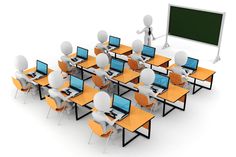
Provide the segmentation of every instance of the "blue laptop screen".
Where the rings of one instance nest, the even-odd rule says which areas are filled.
[[[112,69],[121,73],[123,73],[124,65],[124,61],[117,59],[112,58],[111,63],[111,69]]]
[[[188,57],[186,64],[182,67],[184,67],[194,70],[196,70],[198,65],[198,60],[193,58]]]
[[[77,47],[77,55],[78,57],[86,60],[88,57],[88,50],[80,47]]]
[[[70,78],[70,87],[74,89],[79,91],[83,91],[83,88],[84,84],[83,80],[80,79],[76,77],[71,75]]]
[[[165,89],[168,89],[169,81],[169,77],[167,76],[162,75],[158,74],[156,74],[155,77],[154,83],[153,84],[157,86],[161,87]]]
[[[142,55],[147,56],[153,58],[154,58],[155,54],[155,48],[154,47],[150,47],[150,46],[145,45],[143,46]]]
[[[47,64],[42,62],[38,60],[36,62],[36,71],[42,74],[47,75],[48,71],[48,65]]]
[[[109,45],[116,46],[114,47],[119,47],[120,45],[120,38],[115,37],[111,36],[109,36]]]
[[[114,107],[114,108],[119,110],[119,109],[128,113],[129,113],[130,109],[131,102],[130,100],[119,96],[114,94],[113,99],[113,103],[112,107]]]

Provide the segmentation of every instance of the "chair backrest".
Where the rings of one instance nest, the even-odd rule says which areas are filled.
[[[182,77],[181,75],[173,72],[170,72],[169,75],[171,83],[175,85],[179,85],[183,84]]]
[[[23,88],[20,82],[20,81],[13,77],[12,78],[13,84],[15,85],[18,90],[22,90]]]
[[[54,110],[58,109],[58,107],[55,100],[52,98],[48,96],[45,96],[45,99],[48,105]]]
[[[134,93],[136,102],[140,105],[144,107],[148,106],[149,104],[148,105],[149,101],[148,103],[148,97],[143,94],[136,92]]]
[[[138,62],[135,60],[129,58],[128,60],[128,64],[131,69],[135,71],[136,70],[138,70]]]
[[[91,119],[89,119],[88,122],[88,124],[90,128],[96,135],[101,136],[104,134],[103,131],[102,125],[98,123]]]
[[[100,88],[102,88],[104,85],[102,79],[102,78],[97,75],[93,75],[92,78],[92,80],[95,85],[96,86]]]
[[[66,63],[62,61],[58,61],[58,65],[61,70],[62,71],[66,73],[68,71],[67,64]]]
[[[97,55],[101,53],[103,53],[103,51],[102,50],[98,48],[94,48],[94,52],[96,56]]]

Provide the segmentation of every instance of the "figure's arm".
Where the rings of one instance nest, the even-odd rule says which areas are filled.
[[[142,31],[137,30],[136,33],[139,34],[143,33],[145,30],[145,29],[144,27]]]

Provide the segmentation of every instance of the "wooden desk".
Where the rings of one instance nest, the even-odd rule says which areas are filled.
[[[156,95],[158,96],[153,98],[160,100],[159,101],[163,102],[163,111],[162,115],[163,117],[167,115],[169,113],[175,109],[178,109],[184,111],[186,107],[186,104],[187,94],[189,91],[185,89],[178,86],[176,86],[170,83],[169,86],[168,90],[162,93],[163,94]],[[183,108],[181,108],[177,106],[173,105],[173,103],[177,103],[175,102],[179,101],[183,103]],[[173,107],[168,111],[166,113],[165,109],[166,105]],[[136,84],[135,87],[136,88],[142,84],[144,83],[138,83],[140,84]],[[162,99],[164,100],[161,100]]]
[[[120,44],[120,47],[109,52],[111,52],[115,54],[114,58],[115,57],[116,59],[117,55],[116,57],[117,53],[119,55],[126,55],[127,56],[131,54],[132,52],[132,48],[129,46],[125,46],[127,45]],[[108,42],[106,42],[105,45],[108,45]]]
[[[99,92],[99,90],[97,90],[91,87],[86,84],[84,84],[84,89],[83,93],[79,95],[72,98],[69,98],[69,100],[73,102],[74,104],[75,102],[75,112],[76,120],[78,120],[86,116],[92,112],[91,110],[92,108],[87,105],[92,102],[93,102],[93,98],[95,94]],[[78,116],[78,105],[82,107],[84,107],[90,110],[86,113],[80,116]],[[69,81],[67,81],[59,90],[61,91],[63,88],[68,87],[69,87]],[[63,92],[62,94],[65,96],[66,96]]]
[[[127,84],[127,83],[139,78],[140,74],[137,72],[130,70],[132,69],[126,68],[125,68],[123,72],[123,73],[118,76],[112,78],[112,79],[117,81],[118,87],[118,95],[124,95],[125,94],[131,90],[133,89],[129,88],[128,87],[121,84],[119,83],[122,83]],[[129,90],[121,94],[120,93],[119,85],[120,87],[120,85],[124,87],[129,89]]]
[[[42,97],[41,85],[42,86],[47,86],[49,84],[48,81],[48,75],[44,77],[39,79],[33,80],[34,82],[38,84],[38,88],[39,92],[40,100],[42,100],[46,97]],[[35,72],[36,71],[36,67],[34,67],[29,69],[28,69],[24,71],[24,74],[26,74],[30,72]],[[48,74],[52,72],[53,70],[49,68],[48,69]],[[27,75],[27,77],[29,77],[30,79],[33,78]]]
[[[140,135],[148,139],[150,139],[151,131],[151,120],[155,117],[154,115],[150,113],[140,109],[132,105],[131,106],[129,115],[125,118],[115,123],[121,127],[122,127],[122,146],[124,147]],[[128,132],[136,133],[136,135],[127,141],[126,142],[125,135],[125,130],[130,131]],[[148,135],[145,135],[137,130],[141,128],[144,128],[148,130]],[[114,119],[112,117],[108,117],[112,120]],[[92,111],[94,111],[96,110],[94,107]]]
[[[87,60],[83,61],[84,62],[78,63],[77,62],[76,67],[80,68],[81,72],[81,79],[86,80],[92,77],[89,77],[85,79],[84,78],[84,71],[88,72],[89,74],[90,72],[86,70],[92,67],[96,66],[96,57],[92,56],[89,55]],[[74,53],[70,55],[71,58],[76,56],[76,53]]]
[[[204,88],[210,90],[211,90],[213,82],[213,77],[216,72],[205,68],[199,67],[198,67],[196,71],[197,72],[193,72],[195,73],[189,75],[190,78],[193,78],[194,81],[193,82],[189,81],[189,83],[193,84],[193,89],[192,94],[193,94],[197,93],[200,89]],[[210,83],[209,87],[205,86],[202,85],[197,83],[197,80],[202,81],[208,82]],[[168,66],[168,70],[170,70],[177,65],[175,64],[174,64],[169,67]],[[199,88],[195,90],[196,86],[199,87]]]
[[[146,62],[148,64],[150,64],[150,68],[152,69],[152,66],[157,66],[158,67],[159,66],[165,68],[167,68],[169,65],[169,61],[172,59],[163,56],[161,55],[154,55],[156,56],[152,59]],[[168,70],[167,73],[168,75]]]

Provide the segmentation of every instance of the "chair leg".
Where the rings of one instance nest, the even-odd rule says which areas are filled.
[[[111,133],[106,142],[106,144],[104,148],[103,153],[105,153],[107,145],[108,145],[111,135]]]
[[[51,108],[50,106],[46,117],[47,119],[51,110]]]
[[[63,114],[65,110],[65,108],[60,114],[58,125],[60,125],[62,118],[63,116],[64,118],[64,114]]]
[[[89,145],[92,138],[93,132],[94,131],[91,131],[91,133],[88,143]]]
[[[31,89],[28,89],[25,95],[24,101],[24,105],[26,101],[27,96],[28,98],[28,94],[30,90]]]
[[[15,95],[14,99],[15,97],[15,100],[18,92],[18,89],[16,89]]]

